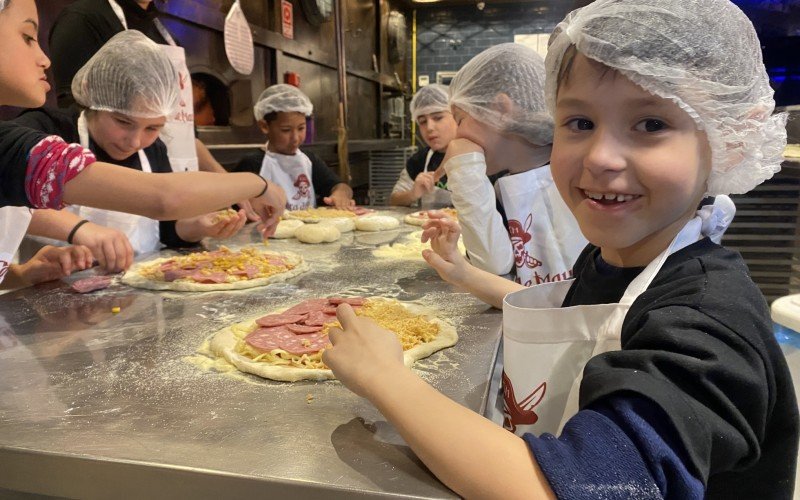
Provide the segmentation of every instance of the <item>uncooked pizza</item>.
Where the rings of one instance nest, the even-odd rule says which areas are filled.
[[[419,211],[409,214],[404,217],[404,222],[411,225],[421,226],[426,223],[430,219],[428,215],[429,210],[422,210],[424,211]],[[455,208],[444,208],[436,210],[444,213],[448,217],[452,219],[457,220],[457,212]]]
[[[131,286],[155,290],[200,291],[236,290],[268,285],[272,283],[284,281],[308,270],[308,264],[297,254],[286,252],[273,252],[263,251],[253,247],[246,247],[235,252],[223,246],[219,250],[198,252],[180,256],[157,259],[136,264],[129,269],[122,278],[122,282]]]
[[[435,317],[433,313],[420,305],[386,298],[334,297],[306,300],[287,309],[273,312],[223,329],[212,336],[208,348],[213,355],[222,358],[243,372],[278,381],[323,380],[335,378],[332,372],[322,361],[322,352],[329,346],[328,333],[330,328],[340,326],[336,316],[336,307],[342,303],[350,304],[358,316],[371,318],[384,328],[396,333],[403,347],[405,364],[410,367],[416,361],[455,344],[458,338],[455,327]]]
[[[351,210],[347,209],[338,209],[330,207],[316,207],[300,210],[288,211],[284,213],[283,218],[288,219],[297,219],[307,223],[314,223],[326,220],[340,218],[353,218],[373,211],[362,207],[355,207]]]

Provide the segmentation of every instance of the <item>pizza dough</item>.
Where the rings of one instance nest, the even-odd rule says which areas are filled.
[[[430,242],[424,243],[421,242],[422,231],[416,231],[407,235],[401,240],[390,245],[383,245],[373,251],[372,255],[376,257],[395,260],[425,260],[422,256],[423,250],[431,248]],[[463,238],[459,237],[458,243],[458,248],[461,255],[466,255],[466,249],[463,243]]]
[[[420,226],[424,225],[430,219],[428,216],[428,210],[422,210],[409,214],[404,217],[404,221],[406,224]],[[444,208],[436,211],[443,212],[446,216],[452,219],[457,220],[457,211],[453,208]]]
[[[325,223],[321,223],[317,224],[305,224],[301,227],[295,230],[294,236],[301,242],[311,244],[328,243],[336,241],[340,239],[341,235],[340,231],[332,225]]]
[[[147,289],[197,292],[247,289],[285,281],[308,270],[309,266],[300,255],[288,252],[268,252],[259,250],[253,247],[246,247],[236,253],[222,246],[221,249],[213,252],[197,252],[187,255],[155,259],[135,264],[123,275],[121,282],[130,286]]]
[[[212,335],[209,345],[212,354],[224,359],[241,371],[274,380],[293,382],[303,380],[326,380],[335,378],[332,372],[321,361],[321,350],[327,345],[327,329],[337,324],[334,301],[344,301],[352,304],[357,314],[373,318],[382,326],[396,333],[404,348],[404,364],[409,367],[416,361],[455,344],[459,338],[455,329],[450,323],[438,319],[434,312],[418,304],[376,297],[367,299],[359,298],[311,299],[287,309],[282,309],[273,313],[230,326]],[[292,355],[287,349],[297,352]],[[256,350],[253,345],[263,347]]]
[[[286,239],[294,237],[295,231],[300,227],[304,225],[302,221],[295,219],[290,219],[286,220],[280,220],[276,228],[275,234],[271,236],[271,238],[278,239]]]
[[[320,224],[326,224],[331,225],[337,228],[340,233],[344,233],[351,232],[355,230],[355,223],[353,218],[334,218],[330,219],[322,220],[321,219]]]
[[[355,233],[355,241],[361,244],[368,245],[384,245],[393,241],[400,235],[400,229],[395,229],[389,231],[363,232]]]
[[[356,228],[360,231],[367,231],[371,232],[378,231],[383,231],[397,228],[400,224],[399,220],[394,217],[385,215],[368,215],[357,218],[355,222]]]
[[[287,219],[297,219],[307,223],[316,223],[325,220],[335,218],[352,218],[356,217],[356,213],[350,210],[342,210],[333,208],[321,207],[316,208],[311,208],[303,210],[288,211],[284,213],[283,217]]]

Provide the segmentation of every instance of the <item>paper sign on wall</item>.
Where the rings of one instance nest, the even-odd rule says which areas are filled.
[[[239,73],[247,75],[252,73],[254,65],[254,52],[252,36],[249,25],[240,6],[239,0],[236,0],[231,9],[226,17],[224,25],[224,42],[226,55],[232,67]]]
[[[293,24],[293,7],[292,3],[288,0],[282,0],[281,4],[282,16],[282,32],[283,36],[289,39],[294,39]]]

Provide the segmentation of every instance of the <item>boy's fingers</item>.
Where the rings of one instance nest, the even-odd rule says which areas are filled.
[[[328,332],[328,338],[331,344],[335,346],[339,341],[340,340],[340,336],[343,332],[342,329],[335,327],[331,327]]]
[[[337,318],[342,326],[342,330],[346,330],[352,326],[356,318],[355,312],[350,305],[346,303],[342,303],[336,308],[337,314]]]

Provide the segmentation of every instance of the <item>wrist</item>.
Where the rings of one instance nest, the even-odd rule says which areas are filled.
[[[267,191],[269,187],[269,183],[266,178],[262,177],[261,175],[255,174],[263,183],[263,187],[261,190],[254,198],[257,198],[263,196]]]
[[[392,400],[402,394],[404,388],[414,383],[414,380],[419,378],[401,362],[381,368],[375,376],[371,377],[369,385],[365,387],[365,397],[370,401],[383,413],[386,408],[392,404]]]

